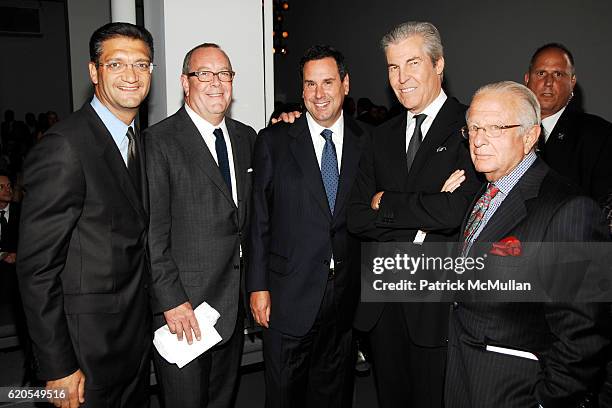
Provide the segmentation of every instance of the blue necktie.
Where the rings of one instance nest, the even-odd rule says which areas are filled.
[[[230,194],[232,193],[231,179],[230,172],[228,156],[227,147],[224,138],[223,132],[221,128],[216,128],[213,132],[216,138],[215,146],[219,168],[222,176],[224,180],[228,187]]]
[[[338,185],[339,176],[337,156],[335,146],[332,140],[332,131],[328,129],[324,129],[321,133],[321,135],[326,141],[324,146],[321,163],[321,173],[330,209],[332,214],[334,213],[334,209]]]

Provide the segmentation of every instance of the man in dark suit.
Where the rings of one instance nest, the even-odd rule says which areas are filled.
[[[31,369],[31,348],[23,311],[23,307],[18,287],[15,265],[19,233],[19,224],[21,208],[19,202],[13,202],[13,185],[8,174],[0,171],[0,307],[8,309],[10,317],[16,328],[20,344],[25,356],[23,383],[34,381],[35,377]]]
[[[235,397],[243,340],[244,308],[241,294],[242,252],[246,253],[245,241],[248,225],[251,188],[251,156],[256,134],[253,129],[225,115],[231,104],[234,72],[227,54],[215,44],[206,43],[197,46],[185,55],[181,80],[184,92],[185,104],[178,112],[146,130],[147,168],[151,200],[149,238],[152,260],[154,328],[165,325],[181,339],[185,338],[191,344],[194,336],[199,341],[201,334],[193,309],[205,301],[221,314],[216,326],[222,338],[220,343],[181,369],[165,360],[155,351],[154,360],[166,407],[231,407]]]
[[[255,321],[266,328],[263,332],[267,407],[341,407],[345,398],[343,393],[352,374],[351,326],[358,294],[358,272],[351,270],[358,248],[350,239],[346,225],[346,206],[365,141],[369,134],[354,120],[342,114],[344,96],[349,93],[349,76],[341,53],[328,45],[312,46],[305,52],[300,63],[303,85],[303,97],[307,113],[292,124],[281,123],[261,131],[255,149],[254,162],[253,213],[251,225],[251,254],[246,284]]]
[[[348,211],[349,229],[366,241],[442,242],[455,240],[464,213],[480,185],[472,166],[466,145],[462,142],[459,131],[464,124],[465,107],[455,99],[447,97],[441,87],[444,65],[440,35],[432,24],[424,22],[407,22],[399,25],[383,37],[382,43],[386,55],[390,83],[401,103],[409,111],[374,129],[373,146],[368,146],[360,167]],[[410,303],[360,303],[355,320],[355,328],[368,332],[380,407],[384,408],[404,406],[425,407],[438,407],[442,406],[449,304]],[[443,188],[448,177],[452,188]],[[451,194],[459,181],[464,183]]]
[[[53,127],[28,155],[24,176],[26,194],[23,201],[17,266],[20,287],[39,376],[50,389],[66,389],[68,397],[62,407],[148,407],[149,352],[151,343],[148,280],[146,195],[142,146],[134,128],[134,119],[142,102],[148,94],[151,79],[153,52],[152,35],[144,29],[128,23],[110,23],[96,30],[91,37],[89,72],[96,93],[91,102]]]
[[[554,43],[544,45],[536,50],[531,59],[528,71],[525,75],[524,81],[528,88],[536,94],[542,110],[542,132],[539,143],[539,155],[551,168],[580,186],[583,192],[602,205],[608,194],[612,193],[612,123],[597,116],[582,112],[570,103],[576,83],[576,77],[572,53],[564,45]]]
[[[540,107],[535,95],[523,85],[509,81],[486,85],[476,92],[469,109],[464,133],[469,139],[471,156],[477,171],[484,174],[488,182],[466,216],[463,224],[462,255],[485,258],[484,277],[505,273],[515,276],[522,271],[532,277],[545,276],[552,262],[555,279],[569,279],[563,272],[565,263],[573,259],[569,250],[550,257],[545,246],[513,256],[500,256],[490,253],[492,246],[510,236],[518,243],[588,242],[608,240],[601,210],[591,198],[577,194],[578,190],[547,166],[533,151],[540,133]],[[544,303],[469,302],[455,303],[452,309],[449,339],[449,356],[445,394],[446,408],[513,407],[588,407],[589,393],[597,389],[603,370],[603,352],[609,343],[603,324],[607,318],[602,304],[548,302]]]

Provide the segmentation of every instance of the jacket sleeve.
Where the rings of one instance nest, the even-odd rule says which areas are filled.
[[[40,379],[48,380],[66,377],[79,368],[71,340],[64,311],[64,298],[61,277],[66,261],[70,242],[83,208],[85,195],[85,181],[80,161],[65,138],[57,134],[47,134],[32,150],[28,156],[24,168],[25,195],[22,206],[17,271],[22,299],[28,327],[33,344],[34,356]]]
[[[455,169],[465,170],[466,179],[457,190],[452,193],[446,192],[439,192],[443,185],[435,186],[438,191],[433,193],[419,192],[397,192],[387,191],[383,194],[376,220],[376,226],[384,228],[401,228],[420,229],[426,231],[450,231],[459,228],[473,198],[482,185],[476,174],[467,149],[461,143],[457,147]]]
[[[605,351],[610,346],[610,316],[605,303],[560,303],[550,302],[544,304],[545,316],[554,338],[550,348],[543,355],[542,371],[535,387],[535,395],[544,407],[565,406],[577,406],[586,393],[597,384],[606,362]],[[578,197],[565,204],[554,216],[548,228],[545,242],[587,242],[608,240],[604,226],[601,211],[593,201],[585,197]],[[563,268],[574,260],[576,255],[565,250],[556,255],[556,266],[553,272],[557,278],[567,279],[577,272],[571,269],[563,278]]]
[[[146,165],[150,200],[149,205],[149,221],[148,238],[151,266],[153,297],[152,308],[154,313],[163,313],[189,300],[181,283],[178,268],[172,256],[171,227],[172,222],[171,211],[171,196],[170,165],[159,137],[145,131]]]
[[[261,291],[268,290],[268,260],[270,233],[270,217],[273,194],[273,161],[265,129],[259,135],[255,144],[253,162],[253,169],[254,175],[252,193],[252,208],[250,228],[250,240],[249,267],[246,274],[246,288],[247,292]]]

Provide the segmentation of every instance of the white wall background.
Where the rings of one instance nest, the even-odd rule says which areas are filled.
[[[144,0],[145,26],[153,33],[156,49],[155,62],[157,66],[153,76],[152,91],[149,98],[149,126],[176,112],[182,104],[183,98],[180,77],[184,55],[193,47],[204,42],[217,43],[228,55],[235,73],[233,99],[230,116],[258,129],[265,126],[268,114],[273,110],[273,76],[271,45],[266,48],[271,52],[264,53],[264,38],[272,40],[271,17],[271,0],[260,1],[254,0],[212,1],[192,0]],[[264,9],[268,10],[265,18],[263,13]],[[268,21],[264,29],[264,21]]]

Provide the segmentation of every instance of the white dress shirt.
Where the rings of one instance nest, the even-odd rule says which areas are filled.
[[[447,99],[445,92],[441,88],[439,95],[420,113],[428,115],[421,125],[421,132],[424,140],[435,118]],[[411,140],[415,127],[416,121],[412,119],[416,115],[408,110],[407,115],[406,140],[406,149],[407,149]]]
[[[545,141],[546,143],[548,139],[560,117],[565,110],[567,108],[565,107],[560,110],[554,114],[544,119],[542,119],[542,126],[544,129],[544,133]]]
[[[309,112],[306,112],[306,116],[309,129],[319,167],[319,170],[321,168],[322,156],[326,140],[321,134],[324,129],[328,129],[332,131],[332,140],[335,146],[336,151],[339,176],[341,169],[341,164],[343,141],[344,122],[342,113],[336,122],[329,127],[324,127],[316,122]],[[334,268],[333,254],[330,263],[330,268]]]
[[[218,160],[215,145],[216,137],[213,133],[215,129],[220,128],[222,131],[227,149],[229,164],[232,194],[232,198],[237,207],[237,201],[236,174],[234,164],[233,151],[231,142],[224,118],[217,126],[212,125],[211,123],[204,119],[194,111],[185,103],[185,109],[197,128],[217,165],[218,165]]]
[[[335,146],[336,151],[339,175],[341,170],[341,165],[343,141],[344,122],[342,113],[337,121],[329,127],[324,127],[318,124],[308,111],[306,115],[308,125],[314,148],[320,169],[321,167],[322,156],[325,143],[325,138],[320,134],[324,129],[328,129],[332,131],[332,140]]]

